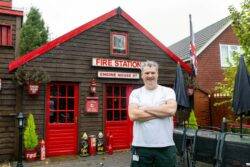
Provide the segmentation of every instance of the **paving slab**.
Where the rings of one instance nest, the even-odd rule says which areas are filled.
[[[61,156],[46,158],[46,160],[42,161],[38,160],[30,162],[24,161],[23,163],[24,167],[129,167],[130,165],[130,161],[131,157],[130,152],[129,150],[125,150],[121,151],[117,151],[115,152],[111,155],[106,154],[102,155],[98,155],[85,157],[81,157],[77,155],[73,156]],[[5,163],[0,163],[0,167],[16,167],[16,162],[7,162]],[[197,162],[195,167],[212,167],[212,165],[210,164],[206,164],[201,162]]]

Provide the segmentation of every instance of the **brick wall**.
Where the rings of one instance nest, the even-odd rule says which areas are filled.
[[[200,88],[208,92],[212,91],[214,87],[216,82],[219,82],[223,80],[223,70],[221,69],[220,62],[220,49],[219,45],[222,44],[239,45],[239,44],[238,40],[233,31],[231,26],[230,26],[222,33],[198,56],[198,74],[197,78]]]

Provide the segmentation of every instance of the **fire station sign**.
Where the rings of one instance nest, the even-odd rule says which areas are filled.
[[[101,78],[112,78],[127,79],[139,79],[139,73],[124,72],[120,72],[106,71],[98,71],[98,77]]]
[[[92,58],[92,66],[103,67],[121,68],[136,69],[140,69],[141,65],[141,61],[131,60],[112,59],[104,58]]]

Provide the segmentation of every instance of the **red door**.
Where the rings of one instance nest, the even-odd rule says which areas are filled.
[[[104,103],[104,109],[105,127],[105,131],[106,135],[108,133],[113,135],[113,148],[117,150],[118,149],[123,149],[130,148],[132,140],[132,123],[129,118],[128,113],[128,99],[130,94],[132,90],[132,86],[130,85],[108,84],[105,86]]]
[[[78,130],[77,129],[78,107],[79,93],[79,85],[74,83],[51,83],[47,85],[46,104],[46,155],[51,156],[59,155],[76,154],[77,152],[77,138],[78,138],[77,134]]]

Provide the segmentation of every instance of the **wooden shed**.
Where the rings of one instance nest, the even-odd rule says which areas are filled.
[[[45,85],[41,85],[41,89],[38,96],[29,96],[26,91],[23,91],[23,97],[17,100],[22,107],[22,112],[26,115],[30,112],[34,114],[40,138],[45,138],[47,154],[49,156],[71,154],[77,154],[79,150],[81,136],[84,131],[89,135],[96,135],[100,131],[106,134],[113,134],[113,149],[125,149],[130,147],[132,136],[132,122],[129,120],[127,110],[128,98],[131,91],[142,84],[140,77],[140,66],[142,61],[149,60],[153,60],[158,62],[160,67],[159,72],[159,84],[172,86],[175,78],[176,64],[178,61],[186,72],[191,72],[190,67],[186,64],[130,16],[119,7],[69,32],[13,61],[9,65],[9,69],[10,75],[18,68],[24,65],[27,67],[42,67],[49,74],[50,82]],[[96,95],[90,95],[90,86],[91,82],[96,85]]]

